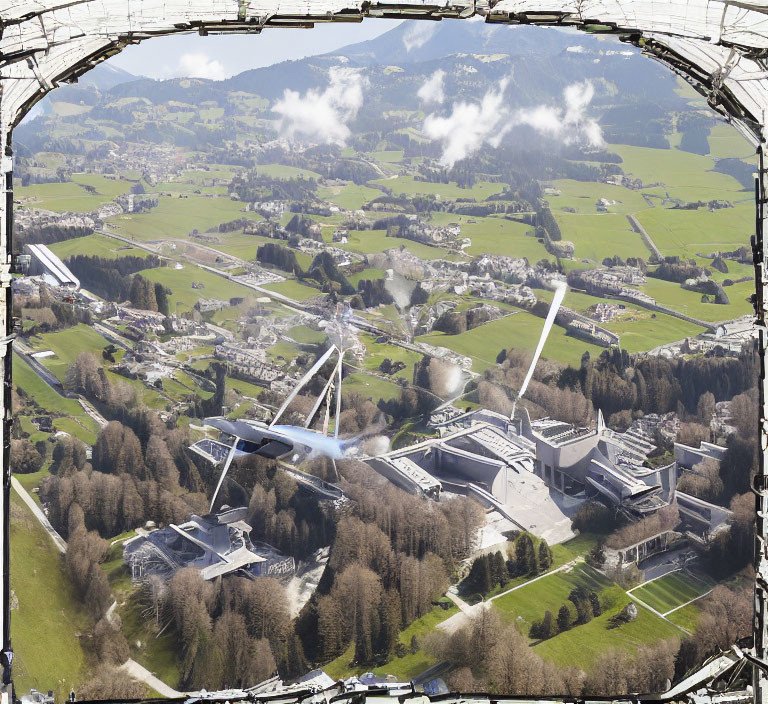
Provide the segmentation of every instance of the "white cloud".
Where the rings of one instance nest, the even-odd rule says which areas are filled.
[[[451,114],[446,117],[432,113],[425,118],[422,129],[425,137],[442,142],[443,148],[440,162],[448,168],[478,151],[486,143],[494,147],[498,146],[509,131],[519,125],[527,125],[542,133],[558,139],[567,144],[583,140],[596,147],[603,144],[601,129],[596,120],[587,115],[587,110],[594,96],[594,87],[587,81],[570,85],[565,90],[563,96],[563,106],[540,106],[512,111],[504,103],[504,92],[509,80],[503,79],[496,88],[488,90],[479,103],[458,102],[453,104]]]
[[[419,89],[416,96],[424,103],[429,103],[433,102],[439,104],[443,102],[445,98],[444,91],[444,85],[445,71],[439,68],[429,77]]]
[[[421,22],[415,22],[409,26],[403,35],[403,43],[407,52],[420,48],[427,43],[437,29],[437,23],[432,21],[423,21]]]
[[[368,86],[368,81],[358,70],[339,67],[332,67],[329,72],[329,84],[321,93],[319,89],[310,89],[302,96],[296,91],[286,89],[282,98],[275,103],[273,110],[281,116],[280,128],[288,138],[302,138],[321,143],[344,145],[351,134],[347,123],[354,119],[363,102],[363,89]]]
[[[568,144],[584,140],[593,146],[599,146],[603,144],[601,128],[595,119],[587,116],[587,110],[594,96],[594,86],[588,81],[569,85],[564,92],[564,107],[540,106],[532,110],[518,110],[512,120],[518,124],[526,124],[545,134],[550,134]]]
[[[484,142],[498,144],[511,125],[504,123],[509,114],[503,103],[507,79],[503,79],[497,89],[488,90],[480,103],[457,102],[453,104],[451,114],[445,118],[431,113],[425,119],[422,130],[425,136],[443,142],[443,152],[440,160],[445,166],[450,167],[479,150]]]
[[[225,78],[226,74],[223,63],[217,59],[212,59],[206,54],[202,52],[190,52],[181,55],[176,73],[177,76],[209,79],[214,80],[221,80]]]

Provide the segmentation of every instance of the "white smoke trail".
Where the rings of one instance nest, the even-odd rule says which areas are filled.
[[[278,100],[273,107],[273,111],[281,115],[280,130],[290,138],[302,137],[314,141],[329,144],[345,145],[350,135],[348,124],[354,119],[363,103],[363,89],[368,86],[368,81],[358,70],[341,67],[332,67],[329,72],[329,84],[322,92],[316,89],[310,89],[302,96],[296,91],[286,89],[282,99]]]
[[[538,344],[535,351],[530,365],[516,398],[515,402],[523,396],[532,377],[537,363],[552,327],[556,316],[565,295],[568,286],[563,282],[557,282],[555,289],[554,296],[547,315]]]

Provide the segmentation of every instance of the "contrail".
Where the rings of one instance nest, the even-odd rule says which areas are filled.
[[[522,384],[515,399],[513,406],[512,417],[514,417],[515,406],[518,400],[523,396],[532,377],[537,363],[552,327],[557,313],[562,302],[568,286],[563,282],[556,282],[554,294],[542,331],[539,341],[529,368]]]

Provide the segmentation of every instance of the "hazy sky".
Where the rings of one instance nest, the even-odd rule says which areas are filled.
[[[111,64],[135,74],[156,78],[191,76],[215,79],[225,78],[251,68],[261,67],[288,60],[329,52],[349,44],[374,38],[396,26],[401,20],[368,19],[359,24],[319,24],[310,30],[272,28],[264,30],[261,35],[200,36],[196,34],[157,38],[129,47],[110,60]]]

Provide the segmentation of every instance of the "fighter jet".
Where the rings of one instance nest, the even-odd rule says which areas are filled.
[[[271,459],[276,459],[287,455],[324,456],[334,460],[342,458],[356,444],[356,440],[342,440],[338,438],[341,391],[343,352],[332,344],[293,389],[269,424],[257,421],[241,420],[231,421],[221,417],[206,418],[204,425],[219,430],[229,449],[211,504],[211,510],[233,459],[249,454],[259,455]],[[339,359],[323,390],[306,419],[304,427],[277,423],[299,392],[336,351],[339,355]],[[331,397],[335,381],[337,386],[336,420],[333,437],[327,435]],[[309,428],[324,400],[326,404],[326,413],[322,433]]]

